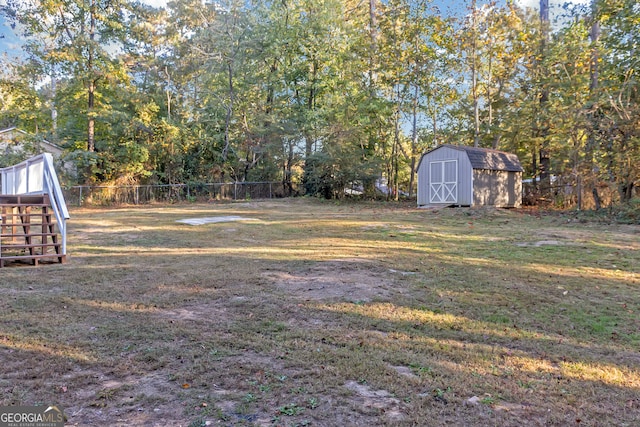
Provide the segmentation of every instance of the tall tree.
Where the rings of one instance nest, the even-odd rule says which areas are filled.
[[[590,101],[588,107],[587,116],[589,123],[586,148],[586,157],[593,171],[594,158],[600,125],[600,121],[601,115],[599,111],[599,61],[600,56],[599,49],[600,25],[596,8],[596,2],[593,1],[590,19],[591,23],[589,34],[590,44],[590,55],[589,70],[590,74],[589,93]],[[596,211],[600,209],[602,204],[597,185],[593,185],[592,192]]]
[[[126,3],[120,0],[113,1],[97,0],[82,1],[78,0],[59,0],[28,3],[17,0],[9,0],[1,11],[14,22],[20,24],[28,41],[25,45],[26,51],[32,61],[42,67],[42,74],[52,78],[71,77],[82,80],[86,95],[86,149],[91,152],[95,150],[95,140],[96,98],[98,87],[103,80],[110,78],[126,78],[122,66],[108,50],[119,47],[125,35],[127,15]]]
[[[617,184],[621,200],[627,202],[636,194],[636,187],[640,177],[640,110],[640,83],[637,70],[640,53],[640,10],[636,1],[630,0],[600,0],[595,3],[597,19],[603,29],[598,46],[600,55],[598,59],[598,88],[602,117],[600,123],[602,170],[606,171],[607,179]]]
[[[50,117],[47,113],[46,99],[43,93],[45,89],[37,90],[33,77],[34,73],[31,67],[25,66],[3,55],[0,59],[0,128],[19,127],[36,134],[42,132],[46,133],[51,123]]]
[[[540,180],[547,188],[550,187],[550,160],[549,139],[548,135],[549,131],[549,125],[545,116],[546,106],[549,94],[543,78],[542,83],[538,88],[539,94],[540,109],[541,113],[537,128],[535,131],[541,140],[541,145],[539,149],[539,163],[538,167]],[[550,27],[549,14],[549,0],[540,0],[539,9],[540,7],[540,28],[541,32],[539,40],[540,44],[538,56],[539,75],[543,73],[543,70],[546,66],[547,47],[549,42]]]

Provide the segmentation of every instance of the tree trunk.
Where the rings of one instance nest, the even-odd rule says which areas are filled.
[[[95,119],[94,115],[95,97],[95,84],[92,79],[89,84],[88,93],[88,117],[87,140],[87,151],[91,152],[95,152]]]
[[[370,39],[369,68],[369,82],[370,96],[373,97],[375,96],[375,83],[376,77],[374,69],[375,67],[375,53],[377,49],[377,30],[376,7],[376,0],[369,0],[369,25]]]
[[[56,84],[56,80],[54,76],[51,77],[51,111],[52,127],[52,131],[57,139],[57,119],[58,115],[56,106],[55,101],[57,87]]]
[[[171,90],[170,92],[171,78],[167,66],[165,66],[165,74],[167,78],[167,88],[165,92],[166,92],[167,104],[167,121],[171,123]]]
[[[548,149],[548,140],[545,145],[544,143],[542,148],[539,151],[539,164],[540,176],[541,188],[546,188],[546,190],[549,190],[551,185],[550,164],[550,155]]]
[[[315,108],[315,88],[316,80],[317,64],[314,58],[311,63],[311,73],[310,78],[311,84],[309,88],[307,103],[307,109],[312,112]],[[313,153],[313,148],[315,141],[315,137],[314,139],[310,132],[306,132],[305,139],[305,158],[309,158]]]
[[[585,157],[589,170],[594,172],[594,154],[597,142],[596,134],[599,127],[598,120],[598,62],[599,54],[597,45],[600,34],[600,28],[595,11],[596,10],[592,10],[592,17],[593,21],[589,36],[591,43],[590,76],[589,94],[592,101],[592,106],[590,110],[585,113],[589,119],[590,125],[587,129],[587,143]],[[601,200],[597,190],[598,180],[597,173],[592,172],[594,185],[592,192],[596,211],[601,210]]]
[[[97,79],[93,76],[93,44],[95,40],[96,24],[96,0],[91,0],[90,9],[90,21],[89,36],[90,42],[88,56],[88,63],[87,63],[89,75],[88,92],[88,109],[87,114],[88,118],[87,137],[87,149],[90,153],[95,151],[95,115],[94,111],[95,105],[95,92]]]
[[[540,128],[540,132],[542,139],[542,144],[539,153],[540,157],[539,168],[539,176],[542,187],[550,188],[550,149],[549,132],[547,120],[544,116]],[[540,55],[543,61],[546,56],[546,52],[549,35],[549,0],[540,0],[540,22],[542,34],[540,48]],[[548,102],[548,92],[543,81],[540,91],[540,111],[543,112],[547,109],[545,104]],[[542,67],[539,67],[539,73]]]
[[[623,184],[620,187],[620,200],[622,203],[626,203],[630,201],[632,199],[634,187],[634,182],[629,180],[625,177]]]
[[[224,147],[222,151],[222,160],[225,161],[227,160],[228,152],[230,145],[230,129],[234,103],[233,71],[231,61],[228,61],[227,64],[228,79],[229,97],[229,103],[227,107],[226,119],[225,120],[225,128],[224,139],[225,143]]]
[[[577,178],[577,208],[579,211],[582,210],[582,180],[580,175],[578,175]]]
[[[476,0],[473,0],[472,5],[472,55],[472,63],[471,67],[472,75],[472,92],[474,116],[474,147],[478,147],[480,142],[480,129],[478,89],[477,64],[477,31],[476,33],[477,23]]]
[[[291,177],[292,177],[292,169],[294,158],[294,143],[288,140],[288,147],[287,160],[284,179],[285,179],[285,191],[287,196],[293,196],[293,189]]]
[[[501,136],[500,134],[496,134],[493,141],[492,148],[496,150],[498,149],[500,144]]]
[[[486,97],[487,111],[487,120],[485,126],[485,133],[489,136],[492,131],[493,121],[493,100],[491,88],[493,76],[493,57],[490,52],[487,56],[487,74],[485,86],[486,86]],[[496,149],[495,145],[493,148]]]
[[[439,145],[437,134],[438,135],[437,131],[438,129],[438,117],[436,108],[434,106],[433,110],[432,119],[433,145],[434,147],[438,145]]]
[[[532,158],[532,162],[531,164],[534,177],[533,183],[536,189],[538,189],[538,183],[536,178],[537,178],[536,174],[538,170],[537,161],[537,155],[535,147],[533,147],[531,153]]]
[[[594,197],[595,210],[598,211],[601,209],[601,205],[602,205],[600,196],[599,195],[597,187],[597,183],[594,183],[594,185],[592,191],[593,199]]]
[[[396,111],[395,116],[394,138],[392,150],[391,165],[391,169],[392,175],[389,176],[387,188],[388,195],[395,200],[398,200],[398,196],[397,191],[398,185],[397,181],[398,177],[398,162],[400,139],[400,97],[399,93],[397,95]],[[400,90],[398,84],[398,91]]]
[[[415,179],[415,173],[417,150],[418,135],[417,132],[417,124],[418,106],[419,88],[417,84],[414,88],[414,94],[412,108],[412,127],[411,150],[411,163],[410,178],[408,191],[410,198],[413,194],[414,185]]]
[[[592,25],[590,33],[590,37],[592,45],[591,53],[590,74],[590,91],[593,95],[597,90],[598,86],[599,74],[598,66],[599,56],[599,52],[597,46],[599,40],[600,34],[600,27],[599,22],[595,19],[598,17],[593,16],[594,21]]]

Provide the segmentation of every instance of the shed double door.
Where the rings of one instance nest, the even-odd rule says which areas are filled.
[[[432,161],[430,164],[430,203],[437,204],[448,203],[455,204],[458,200],[458,188],[457,184],[458,168],[458,164],[457,160],[445,160],[443,161]]]

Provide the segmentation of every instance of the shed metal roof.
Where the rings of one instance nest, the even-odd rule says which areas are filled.
[[[431,150],[425,154],[444,147],[466,152],[473,169],[492,170],[515,172],[522,172],[523,170],[517,155],[497,150],[467,146],[447,144],[443,144]]]

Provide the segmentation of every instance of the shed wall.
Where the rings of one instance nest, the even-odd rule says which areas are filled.
[[[457,205],[471,205],[473,196],[472,187],[472,181],[473,171],[471,164],[465,151],[450,148],[443,146],[423,155],[418,168],[418,187],[417,202],[418,206],[431,205],[430,182],[430,164],[435,161],[439,161],[458,160],[457,194]]]
[[[517,172],[478,170],[473,170],[474,180],[473,205],[478,206],[513,207],[521,207],[522,197],[522,172]]]

